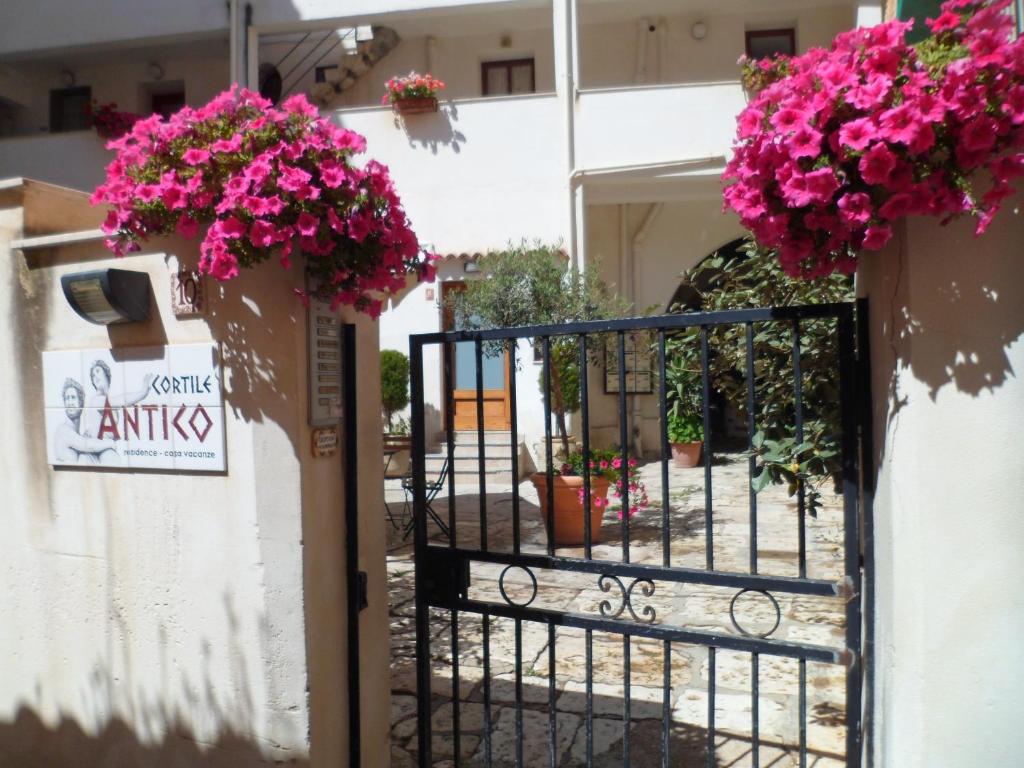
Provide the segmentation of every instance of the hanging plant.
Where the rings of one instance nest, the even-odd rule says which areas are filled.
[[[99,137],[107,140],[120,138],[130,131],[133,125],[140,119],[139,115],[129,112],[118,110],[115,102],[100,104],[94,100],[88,108],[88,116],[90,123],[97,133]]]
[[[975,216],[980,236],[1012,190],[1010,180],[1024,173],[1024,42],[1013,36],[1013,19],[1005,11],[1011,0],[948,0],[938,18],[926,21],[933,35],[913,47],[904,37],[914,22],[893,21],[840,34],[829,49],[812,49],[802,56],[776,59],[763,66],[748,66],[750,85],[762,88],[739,116],[734,155],[725,170],[724,208],[734,210],[761,245],[776,250],[787,274],[809,278],[854,271],[858,252],[881,249],[893,237],[893,223],[908,215],[932,215],[946,221],[963,214]]]
[[[241,271],[275,256],[286,269],[296,251],[302,255],[317,298],[351,306],[374,317],[380,314],[385,296],[405,288],[410,274],[425,282],[434,280],[434,255],[423,250],[409,224],[385,167],[373,160],[358,168],[351,157],[365,150],[365,138],[322,119],[303,95],[292,96],[278,109],[258,94],[233,87],[199,109],[185,107],[165,121],[158,114],[136,122],[128,134],[106,145],[118,153],[107,169],[107,179],[92,195],[92,203],[113,206],[103,225],[109,248],[118,255],[137,250],[149,237],[174,233],[193,239],[205,224],[199,269],[219,280],[233,280]]]

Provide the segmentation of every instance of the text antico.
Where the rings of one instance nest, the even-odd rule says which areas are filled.
[[[108,435],[115,440],[131,440],[133,434],[135,439],[154,441],[159,439],[168,440],[172,438],[172,431],[186,441],[191,440],[189,432],[201,443],[205,441],[213,426],[213,420],[202,405],[188,406],[146,405],[115,408],[108,405],[103,408],[97,437],[102,440]],[[114,413],[119,410],[122,414],[123,430],[119,429],[118,421]]]

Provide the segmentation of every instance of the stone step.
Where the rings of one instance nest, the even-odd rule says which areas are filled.
[[[485,462],[484,474],[487,484],[509,484],[513,483],[511,457],[503,459],[487,458]],[[454,475],[455,485],[477,484],[480,476],[478,462],[470,458],[455,460]],[[425,458],[425,471],[428,479],[436,479],[444,466],[445,454],[428,454]],[[520,468],[520,480],[523,474],[522,462]]]
[[[484,430],[484,446],[510,446],[512,442],[510,431]],[[478,445],[478,432],[474,430],[463,430],[454,432],[454,443],[458,446],[468,445],[473,446]],[[437,443],[442,446],[446,444],[446,435],[442,432],[437,435]],[[524,437],[520,435],[518,440],[521,445],[524,441]]]
[[[512,460],[510,456],[498,457],[485,454],[485,471],[494,470],[511,470]],[[455,463],[456,472],[477,472],[479,467],[479,461],[476,455],[468,456],[456,456]],[[446,458],[445,454],[428,454],[425,458],[426,471],[435,473],[440,471]]]

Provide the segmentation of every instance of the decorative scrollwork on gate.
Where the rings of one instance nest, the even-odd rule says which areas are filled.
[[[729,609],[729,614],[731,622],[738,632],[743,635],[749,637],[767,638],[773,634],[779,627],[781,620],[781,610],[778,602],[772,594],[764,590],[745,588],[736,593],[730,602]],[[735,613],[735,607],[738,599],[748,593],[762,595],[768,599],[775,612],[775,617],[774,624],[765,632],[760,632],[749,631],[743,628],[737,620]]]
[[[618,587],[620,603],[614,610],[610,600],[602,600],[599,605],[600,614],[607,618],[619,618],[626,609],[635,621],[643,623],[654,623],[656,619],[656,612],[652,605],[644,605],[638,614],[633,604],[633,591],[639,584],[640,590],[644,597],[651,597],[655,591],[655,585],[650,579],[642,578],[635,578],[627,588],[618,577],[608,574],[602,574],[598,580],[598,585],[602,592],[609,593],[613,584]]]
[[[510,565],[503,569],[499,577],[498,585],[500,593],[505,602],[512,606],[524,608],[530,605],[536,597],[538,592],[538,582],[536,577],[530,568],[519,565]],[[532,590],[530,598],[524,602],[517,602],[510,598],[507,593],[505,587],[505,578],[508,571],[514,568],[524,571],[530,577]]]

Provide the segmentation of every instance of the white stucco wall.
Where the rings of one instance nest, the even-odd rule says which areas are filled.
[[[484,251],[522,238],[555,241],[564,237],[567,230],[564,196],[568,181],[561,169],[560,117],[555,97],[540,95],[457,101],[438,113],[414,115],[399,119],[386,107],[345,110],[330,113],[333,120],[368,137],[367,155],[387,165],[420,241],[443,253]]]
[[[0,335],[1,419],[6,437],[0,449],[0,472],[5,500],[0,506],[0,573],[0,653],[7,661],[0,679],[0,764],[20,765],[252,766],[287,760],[298,766],[342,765],[348,745],[343,490],[340,457],[312,459],[306,402],[306,312],[289,294],[302,275],[273,269],[254,270],[228,286],[208,283],[209,306],[204,318],[176,320],[170,310],[169,274],[177,258],[194,265],[197,245],[169,239],[128,260],[114,260],[97,241],[57,248],[12,252],[9,242],[28,229],[81,228],[91,214],[83,197],[42,190],[24,217],[16,189],[0,193],[0,314],[9,320]],[[222,362],[227,472],[205,474],[53,468],[46,464],[41,363],[42,350],[163,345],[201,341],[218,343]],[[361,568],[369,572],[371,608],[361,614],[365,765],[379,765],[387,753],[387,687],[374,684],[387,676],[388,653],[380,472],[380,434],[376,323],[360,322],[359,369]],[[63,273],[109,267],[146,271],[152,286],[153,309],[149,322],[109,327],[90,325],[74,314],[61,293],[59,278]]]
[[[589,6],[584,3],[581,10],[580,46],[580,88],[596,88],[631,85],[637,82],[637,22],[642,16],[665,30],[650,33],[647,42],[647,70],[646,83],[665,83],[729,81],[738,79],[736,61],[745,49],[745,30],[795,27],[798,53],[815,46],[827,46],[836,33],[849,28],[853,22],[850,4],[833,4],[822,7],[797,8],[780,4],[774,10],[761,3],[742,12],[718,13],[708,8],[681,9],[670,13],[649,12],[641,6],[636,6],[634,19],[612,21],[590,20],[608,14],[608,9],[597,3]],[[699,41],[692,38],[691,27],[698,21],[704,22],[708,31],[705,38]]]
[[[972,237],[973,221],[960,221],[943,228],[928,219],[910,221],[900,242],[867,259],[858,276],[859,292],[870,299],[874,426],[878,465],[874,515],[877,582],[875,732],[876,764],[885,768],[968,768],[1019,765],[1021,713],[1024,707],[1024,601],[1020,587],[1024,579],[1024,502],[1019,491],[1024,481],[1024,381],[1024,268],[1019,251],[1024,229],[1020,197],[1010,200],[983,238]]]

